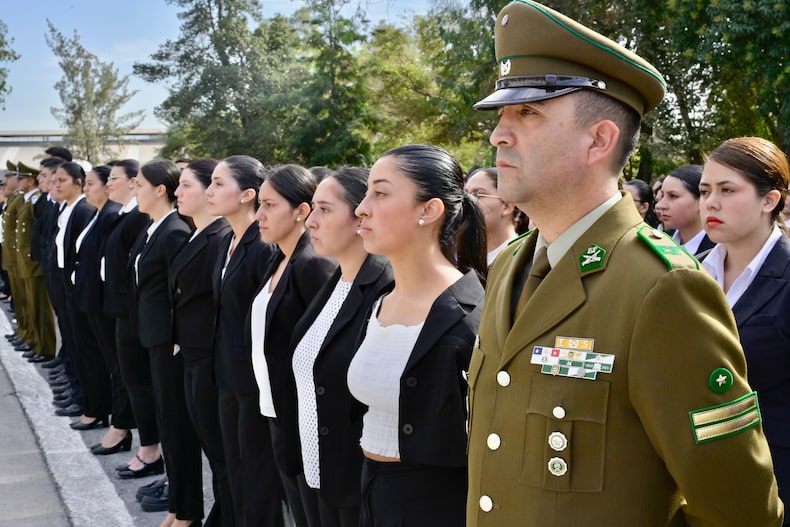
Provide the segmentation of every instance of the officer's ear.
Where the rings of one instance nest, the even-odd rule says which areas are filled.
[[[594,123],[588,127],[586,131],[588,135],[588,165],[595,165],[604,162],[608,162],[616,149],[620,133],[618,126],[612,120],[602,120]]]

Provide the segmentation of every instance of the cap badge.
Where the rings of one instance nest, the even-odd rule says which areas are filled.
[[[507,25],[507,24],[509,20],[509,14],[505,14],[502,19],[501,21],[501,25],[503,26]]]
[[[508,59],[500,64],[500,75],[502,76],[506,76],[510,73],[511,69],[511,63],[510,59]]]

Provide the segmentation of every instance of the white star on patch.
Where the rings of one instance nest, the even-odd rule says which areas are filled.
[[[721,386],[725,384],[727,380],[727,377],[722,374],[721,374],[717,377],[716,382],[717,382],[719,386]]]

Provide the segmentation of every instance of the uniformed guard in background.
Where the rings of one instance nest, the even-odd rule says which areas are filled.
[[[470,405],[468,526],[566,527],[780,526],[783,513],[762,428],[758,399],[746,380],[746,366],[731,311],[720,289],[688,254],[663,234],[644,224],[630,199],[617,190],[618,177],[635,144],[642,116],[662,102],[666,85],[660,73],[642,58],[561,14],[538,3],[522,0],[505,6],[496,20],[495,40],[499,74],[495,92],[474,107],[499,110],[499,122],[490,139],[497,148],[498,190],[503,201],[516,203],[538,227],[503,250],[491,268],[478,340],[469,369]]]
[[[17,176],[19,189],[22,194],[23,199],[17,213],[16,232],[17,267],[24,294],[26,325],[31,331],[32,336],[29,342],[36,354],[27,359],[31,362],[45,362],[54,358],[56,342],[54,316],[45,285],[42,270],[38,262],[32,256],[32,238],[35,215],[34,209],[42,198],[35,172],[19,172]]]

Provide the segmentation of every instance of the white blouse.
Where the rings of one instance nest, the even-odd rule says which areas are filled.
[[[251,309],[251,324],[252,358],[253,371],[260,393],[259,397],[261,414],[267,417],[276,417],[268,366],[264,352],[265,328],[267,307],[272,295],[270,288],[271,278],[264,285],[260,292],[253,301]]]
[[[352,287],[353,282],[340,279],[319,314],[296,347],[292,359],[292,366],[295,378],[297,393],[299,428],[305,479],[309,486],[316,489],[320,488],[318,417],[314,377],[314,364],[325,339]]]
[[[373,313],[368,324],[366,336],[349,366],[347,377],[348,386],[351,393],[356,399],[369,407],[363,418],[363,426],[360,444],[365,451],[387,457],[400,458],[399,443],[399,413],[400,381],[411,353],[422,329],[425,321],[413,326],[396,325],[382,326],[376,318],[381,299],[374,306]]]

